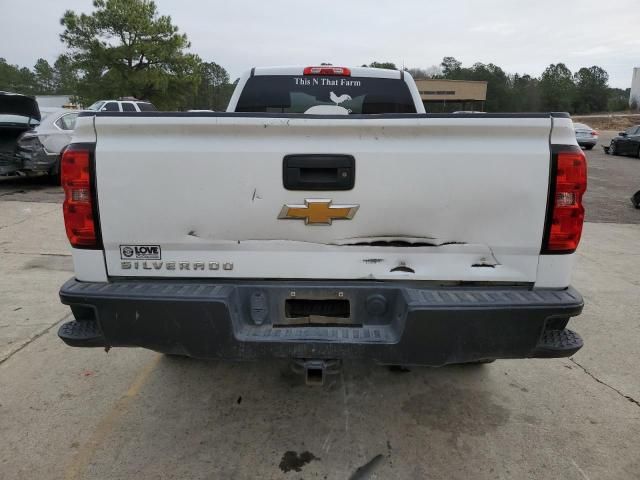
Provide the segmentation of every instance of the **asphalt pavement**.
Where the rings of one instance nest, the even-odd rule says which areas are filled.
[[[601,133],[598,145],[592,150],[588,152],[588,167],[589,171],[588,188],[585,198],[586,220],[590,222],[607,223],[627,223],[636,224],[640,223],[640,214],[632,205],[630,201],[631,195],[640,189],[640,158],[634,157],[605,155],[602,145],[608,145],[616,132],[606,131]]]
[[[0,479],[310,479],[640,479],[640,299],[640,211],[630,207],[629,195],[640,188],[640,159],[604,156],[599,146],[588,154],[590,187],[586,200],[588,220],[575,266],[574,285],[585,297],[585,312],[570,323],[585,339],[585,347],[571,359],[498,361],[490,365],[397,371],[360,362],[347,362],[342,372],[321,388],[306,387],[284,362],[238,363],[209,362],[167,357],[140,349],[71,349],[58,340],[55,332],[69,312],[57,299],[58,286],[73,273],[60,211],[61,191],[42,179],[0,179],[0,463]]]

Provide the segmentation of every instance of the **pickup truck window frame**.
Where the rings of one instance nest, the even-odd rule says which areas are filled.
[[[321,105],[329,106],[338,105],[362,115],[379,114],[417,114],[417,109],[409,87],[402,79],[371,77],[341,77],[290,75],[261,75],[250,77],[245,83],[239,96],[235,111],[241,113],[265,113],[302,114],[311,107]]]

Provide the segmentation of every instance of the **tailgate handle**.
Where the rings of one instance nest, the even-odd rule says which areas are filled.
[[[331,190],[352,190],[355,180],[355,158],[351,155],[317,154],[286,155],[283,160],[283,179],[284,187],[288,190],[310,190],[314,191]]]

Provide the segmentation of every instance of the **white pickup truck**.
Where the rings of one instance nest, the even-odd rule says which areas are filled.
[[[275,357],[295,360],[312,376],[343,359],[360,358],[383,364],[442,366],[446,364],[484,362],[500,358],[567,357],[583,346],[579,336],[565,327],[571,317],[581,314],[583,299],[570,285],[571,271],[583,224],[582,196],[586,188],[586,163],[568,114],[426,114],[414,81],[405,71],[324,66],[256,68],[241,77],[226,113],[128,112],[85,112],[79,117],[73,143],[63,156],[64,216],[76,274],[60,290],[61,301],[71,307],[75,320],[60,327],[59,335],[68,345],[88,347],[139,346],[170,354],[239,360]]]

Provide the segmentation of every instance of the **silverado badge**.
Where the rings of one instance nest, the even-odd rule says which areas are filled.
[[[280,219],[293,219],[304,220],[306,225],[331,225],[333,220],[349,220],[353,218],[360,205],[332,205],[332,200],[328,199],[305,199],[305,205],[284,205],[278,217]]]

